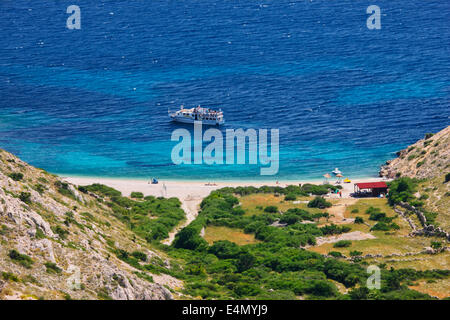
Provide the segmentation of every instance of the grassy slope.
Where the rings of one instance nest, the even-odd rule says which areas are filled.
[[[223,240],[227,240],[235,243],[239,245],[242,245],[258,243],[259,241],[255,239],[254,234],[245,234],[242,230],[238,229],[234,229],[221,226],[206,226],[204,238],[211,246],[215,241]]]
[[[308,208],[307,203],[303,203],[314,198],[312,197],[299,197],[294,201],[285,201],[283,195],[277,196],[273,194],[252,194],[242,197],[239,199],[243,209],[246,211],[246,215],[257,215],[263,213],[264,211],[263,209],[268,206],[276,206],[280,211],[285,211],[291,208],[297,208],[307,210],[312,213],[323,212],[324,210],[313,208]],[[303,202],[301,203],[293,203],[297,201]]]
[[[439,213],[436,218],[437,225],[441,226],[445,230],[450,230],[450,183],[444,183],[445,179],[445,174],[442,174],[437,177],[420,182],[418,188],[418,193],[423,196],[423,195],[427,195],[428,199],[424,200],[425,203],[424,208],[429,211],[435,212]]]

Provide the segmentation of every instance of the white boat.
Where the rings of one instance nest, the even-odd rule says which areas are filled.
[[[221,110],[217,111],[207,108],[203,108],[199,106],[193,108],[187,109],[182,106],[181,105],[180,110],[173,112],[169,110],[168,114],[173,121],[185,123],[194,123],[194,121],[201,121],[205,125],[221,125],[225,123],[224,116],[223,118],[223,113]]]
[[[334,175],[341,174],[343,173],[337,168],[335,168],[332,172]]]

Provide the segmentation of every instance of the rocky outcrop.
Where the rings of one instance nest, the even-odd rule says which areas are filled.
[[[421,224],[423,228],[419,230],[410,219],[408,219],[413,230],[411,233],[412,236],[427,236],[432,237],[432,236],[445,238],[450,242],[450,234],[441,228],[430,224],[428,224],[426,217],[420,210],[413,206],[405,202],[401,202],[397,205],[411,212],[416,215]],[[400,210],[393,209],[398,213],[400,213]],[[403,213],[402,216],[406,216]]]
[[[414,231],[413,230],[412,235],[417,236],[439,237],[441,237],[446,238],[449,242],[450,240],[450,234],[441,228],[440,227],[436,227],[432,225],[427,225],[427,226],[419,230]]]
[[[172,293],[165,287],[171,282],[158,283],[152,280],[152,274],[135,268],[117,258],[113,250],[122,249],[131,252],[136,250],[146,253],[149,258],[156,257],[170,267],[170,263],[164,259],[164,255],[149,246],[145,240],[140,239],[115,218],[110,209],[92,196],[79,192],[77,188],[42,170],[34,168],[7,152],[0,150],[0,299],[68,299],[104,299],[108,298],[125,300],[162,299],[173,299]],[[154,279],[160,279],[160,274]],[[178,282],[177,286],[183,285]]]
[[[392,179],[400,176],[405,176],[413,178],[432,178],[441,175],[443,171],[447,170],[450,163],[450,126],[433,135],[427,134],[424,139],[420,140],[414,144],[403,150],[397,152],[397,158],[388,161],[380,168],[379,176]]]
[[[442,253],[450,250],[450,247],[443,247],[439,249],[434,249],[430,247],[426,247],[420,251],[401,253],[393,253],[385,255],[381,254],[368,254],[357,256],[348,257],[343,255],[337,259],[344,259],[350,261],[356,261],[362,259],[371,259],[376,258],[374,259],[381,258],[385,259],[392,258],[398,258],[415,256],[419,256],[424,254],[428,254],[432,255]],[[425,259],[418,259],[390,259],[389,262],[396,261],[401,261],[406,262],[404,261],[426,260]],[[333,256],[325,253],[324,257],[329,258],[337,258]]]

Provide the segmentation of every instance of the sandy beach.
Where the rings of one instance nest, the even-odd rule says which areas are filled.
[[[251,186],[260,187],[265,185],[272,186],[279,186],[284,187],[288,185],[295,185],[307,183],[322,184],[324,180],[282,181],[246,181],[189,181],[167,180],[159,180],[159,184],[151,184],[150,181],[141,180],[94,177],[64,177],[65,180],[76,185],[89,185],[95,183],[105,184],[122,192],[123,196],[129,196],[133,191],[141,192],[145,195],[161,196],[166,197],[177,197],[182,201],[188,199],[204,198],[209,195],[211,191],[225,187]],[[380,178],[375,178],[362,178],[351,180],[351,183],[342,183],[343,188],[342,193],[342,197],[348,197],[353,192],[355,183],[362,182],[387,181]],[[328,180],[330,184],[335,184],[337,179],[333,178]]]

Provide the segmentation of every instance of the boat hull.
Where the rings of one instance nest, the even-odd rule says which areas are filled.
[[[172,121],[183,123],[194,124],[195,120],[190,118],[184,117],[171,117]],[[225,120],[218,121],[214,120],[198,120],[199,123],[200,121],[202,125],[210,125],[212,126],[217,125],[221,125],[225,123]]]

